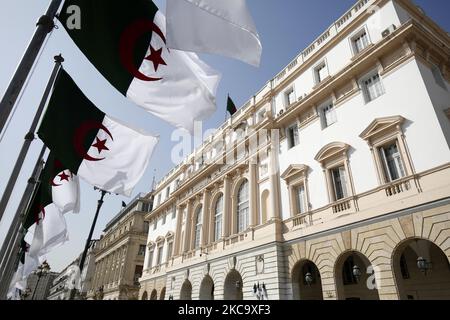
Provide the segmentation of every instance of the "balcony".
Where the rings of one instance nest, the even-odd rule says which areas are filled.
[[[450,192],[450,163],[419,174],[409,176],[393,182],[381,186],[350,198],[346,198],[310,212],[298,215],[284,221],[286,226],[285,237],[290,239],[289,233],[294,233],[301,230],[302,234],[310,234],[332,227],[338,226],[343,223],[347,223],[375,217],[408,208],[413,207],[422,203],[440,199],[447,197]]]

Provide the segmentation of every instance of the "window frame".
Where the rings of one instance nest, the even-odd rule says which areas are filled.
[[[204,206],[200,205],[195,209],[194,222],[195,222],[194,227],[193,248],[196,250],[200,249],[200,248],[202,244],[202,237],[203,217],[203,207]]]
[[[286,128],[286,135],[288,147],[288,151],[289,150],[299,145],[300,143],[300,132],[298,123],[297,122],[291,125]],[[293,134],[291,138],[291,129]]]
[[[360,78],[359,83],[360,87],[362,90],[365,104],[369,104],[371,102],[376,100],[387,93],[383,83],[383,78],[382,78],[380,70],[376,69],[375,69],[366,74],[362,77]],[[371,94],[367,84],[367,81],[371,80],[373,82],[374,77],[378,77],[380,86],[380,88],[375,88],[377,93],[377,97],[372,97],[370,96]],[[378,89],[380,89],[380,93],[378,95]]]
[[[290,108],[291,106],[297,102],[297,98],[294,86],[291,86],[283,92],[284,96],[284,106],[286,110]],[[292,102],[290,100],[292,94],[294,98]]]
[[[377,178],[380,186],[393,183],[398,180],[403,179],[414,174],[414,169],[412,159],[410,155],[405,136],[402,127],[405,120],[402,116],[394,116],[392,117],[377,118],[360,134],[360,138],[366,141],[371,151],[375,169],[376,169]],[[397,145],[398,151],[402,162],[405,175],[397,180],[391,181],[387,176],[385,170],[385,165],[380,153],[380,148],[395,142]]]
[[[369,31],[367,27],[368,26],[364,26],[358,30],[349,37],[350,44],[353,56],[357,56],[363,52],[369,47],[370,47],[372,43]],[[364,32],[366,34],[367,44],[360,50],[357,48],[356,44],[356,40],[357,38],[361,38],[361,36]]]
[[[331,100],[321,104],[318,109],[319,111],[319,115],[321,120],[322,130],[323,130],[329,127],[338,122],[337,116],[336,107],[335,103]],[[331,105],[330,111],[331,109],[330,114],[334,115],[333,116],[332,118],[333,122],[328,122],[327,118],[327,114],[325,113],[325,109],[329,108]]]
[[[317,86],[326,80],[326,79],[330,77],[327,61],[326,59],[323,59],[313,67],[313,77],[315,85],[316,86]],[[322,78],[321,72],[319,71],[323,69],[325,69],[326,74],[327,75]]]
[[[246,179],[241,182],[238,188],[236,194],[236,230],[238,234],[246,231],[250,224],[250,182]],[[246,188],[246,197],[242,202],[241,195],[241,191],[243,191],[244,185]]]
[[[223,227],[224,207],[224,196],[222,192],[216,199],[214,205],[214,221],[213,226],[214,234],[213,238],[215,243],[216,242],[223,238]],[[221,211],[218,212],[218,207],[219,201],[221,204]],[[220,230],[220,233],[217,232]],[[219,224],[220,228],[218,226]],[[217,218],[219,217],[220,219]]]
[[[288,187],[289,193],[290,208],[291,218],[299,215],[306,214],[311,211],[309,192],[308,183],[308,176],[309,166],[302,164],[295,164],[289,166],[281,176],[281,179],[283,179]],[[304,197],[303,201],[305,209],[305,212],[300,212],[297,202],[296,189],[301,186],[305,187],[304,188]]]

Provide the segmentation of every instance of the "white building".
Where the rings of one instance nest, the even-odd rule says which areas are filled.
[[[408,0],[360,0],[262,89],[182,164],[173,169],[156,187],[154,210],[145,217],[151,223],[140,291],[140,298],[209,299],[258,299],[264,282],[265,299],[407,299],[450,298],[450,242],[448,235],[450,224],[450,36]]]

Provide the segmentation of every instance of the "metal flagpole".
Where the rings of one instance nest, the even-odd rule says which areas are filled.
[[[14,249],[20,249],[21,240],[23,235],[21,231],[22,222],[34,194],[38,186],[38,182],[44,163],[43,157],[46,150],[45,144],[42,148],[34,168],[33,173],[28,182],[15,216],[4,242],[0,254],[0,258],[2,261],[0,271],[0,299],[3,299],[6,294],[15,271],[16,271],[14,267],[16,263],[15,255],[13,251],[18,255],[18,250]]]
[[[63,0],[52,0],[45,15],[41,16],[37,23],[37,28],[22,58],[0,103],[0,134],[4,129],[5,125],[11,113],[11,112],[35,62],[41,48],[47,36],[54,28],[54,18]]]
[[[6,252],[11,249],[10,248],[15,236],[18,232],[20,228],[22,222],[22,218],[36,188],[42,168],[43,158],[46,148],[45,144],[41,150],[40,154],[35,165],[32,175],[28,181],[27,186],[23,195],[16,213],[10,227],[0,252],[0,259],[1,263],[0,268],[0,276],[2,276],[4,272],[4,265],[9,253]]]
[[[101,193],[101,197],[98,201],[97,209],[91,227],[86,243],[84,250],[79,263],[80,277],[81,277],[88,251],[90,247],[93,234],[100,211],[104,202],[104,198],[107,193],[106,191],[95,188],[95,189],[100,191]],[[70,300],[74,300],[76,292],[76,287],[71,290],[70,296]]]
[[[13,171],[10,177],[7,185],[1,199],[0,204],[0,221],[1,221],[9,201],[14,188],[16,182],[21,170],[27,154],[29,150],[31,144],[35,137],[34,133],[36,130],[42,114],[46,105],[49,96],[53,86],[55,80],[62,63],[64,61],[63,56],[59,55],[54,57],[55,61],[55,65],[52,73],[35,116],[28,133],[26,134],[24,143],[14,167]]]

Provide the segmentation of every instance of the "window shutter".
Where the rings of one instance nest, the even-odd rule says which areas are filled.
[[[343,193],[345,199],[346,198],[348,197],[347,185],[346,172],[345,167],[340,167],[339,170],[340,179]]]

